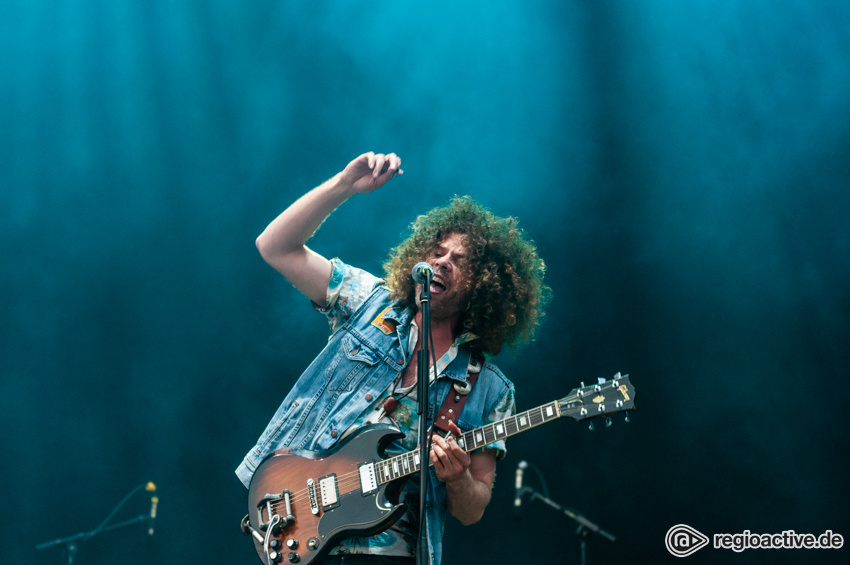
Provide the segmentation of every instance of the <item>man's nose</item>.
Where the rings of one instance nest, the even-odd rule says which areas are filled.
[[[446,255],[434,258],[433,265],[435,269],[441,269],[448,270],[450,269],[451,263]]]

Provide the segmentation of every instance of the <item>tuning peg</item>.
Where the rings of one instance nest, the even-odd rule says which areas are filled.
[[[606,417],[605,423],[606,421],[606,427],[611,427],[613,424],[612,420],[610,417]]]
[[[627,411],[625,414],[625,422],[627,423],[631,422],[630,421],[629,413]]]
[[[606,380],[603,378],[599,377],[597,378],[598,384],[598,385],[602,385],[605,384]]]
[[[593,421],[590,421],[588,428],[591,431],[595,430]]]

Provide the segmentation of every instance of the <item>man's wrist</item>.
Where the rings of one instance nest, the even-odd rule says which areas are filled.
[[[327,182],[328,188],[334,193],[335,193],[340,200],[344,201],[359,193],[351,179],[347,178],[343,170],[332,177]]]
[[[460,473],[454,478],[442,481],[448,486],[457,487],[461,487],[469,481],[475,481],[471,474],[468,468],[461,473]]]

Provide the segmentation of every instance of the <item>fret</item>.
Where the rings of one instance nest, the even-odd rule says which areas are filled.
[[[473,444],[475,448],[485,445],[484,439],[483,432],[482,428],[477,428],[479,429],[473,430],[473,436],[474,440]]]
[[[556,401],[529,410],[504,419],[461,434],[457,439],[458,443],[465,451],[470,452],[490,444],[498,440],[506,438],[561,416],[559,405]],[[379,483],[383,484],[418,471],[421,469],[419,449],[392,457],[381,462],[377,462],[375,466],[378,477]]]
[[[474,448],[470,447],[474,441],[474,435],[472,431],[462,434],[461,439],[459,442],[461,446],[467,451],[470,451]]]
[[[499,439],[507,437],[506,426],[501,422],[494,424],[496,436]]]
[[[375,466],[379,484],[385,484],[405,474],[402,470],[402,467],[399,462],[403,458],[400,456],[396,456],[382,461],[376,462]]]
[[[457,439],[458,443],[465,451],[470,452],[490,444],[498,440],[506,438],[561,416],[557,402],[552,402],[509,417],[503,420],[483,426],[461,434]],[[379,482],[383,484],[404,476],[411,474],[420,470],[420,458],[418,449],[376,463],[376,472],[379,478]]]
[[[503,420],[463,433],[458,438],[458,444],[468,452],[473,451],[501,439],[506,438],[561,416],[556,403],[550,403],[507,418]]]
[[[530,423],[528,413],[527,411],[521,414],[520,414],[515,418],[517,422],[518,428],[518,432],[526,429],[530,427]]]
[[[543,416],[542,407],[538,407],[530,411],[530,415],[531,425],[534,426],[538,425],[543,422]]]
[[[493,442],[496,440],[495,431],[492,425],[483,426],[483,430],[485,439],[485,445]]]
[[[480,432],[480,447],[486,446],[490,442],[488,438],[487,430],[488,426],[486,425],[479,428]]]
[[[467,452],[471,452],[554,419],[567,415],[578,420],[595,416],[610,412],[601,402],[609,398],[600,393],[610,393],[615,388],[606,384],[604,390],[600,386],[583,388],[565,398],[548,403],[466,432],[462,432],[456,439],[459,446]],[[383,484],[420,471],[424,463],[430,466],[430,461],[420,462],[420,449],[397,455],[385,460],[375,462],[374,467],[377,483]],[[615,389],[623,395],[624,400],[617,400],[616,411],[633,409],[631,404],[623,405],[631,401],[627,393],[634,394],[627,382]],[[598,395],[591,398],[595,404],[586,404],[590,393]],[[587,407],[594,407],[594,414],[588,415]],[[572,414],[581,410],[580,414]],[[614,381],[615,385],[621,381]]]

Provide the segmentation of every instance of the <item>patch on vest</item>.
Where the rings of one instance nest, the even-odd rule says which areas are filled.
[[[395,331],[396,327],[396,322],[393,320],[385,319],[386,314],[391,310],[391,307],[388,307],[383,311],[373,320],[371,324],[379,329],[388,336]]]

